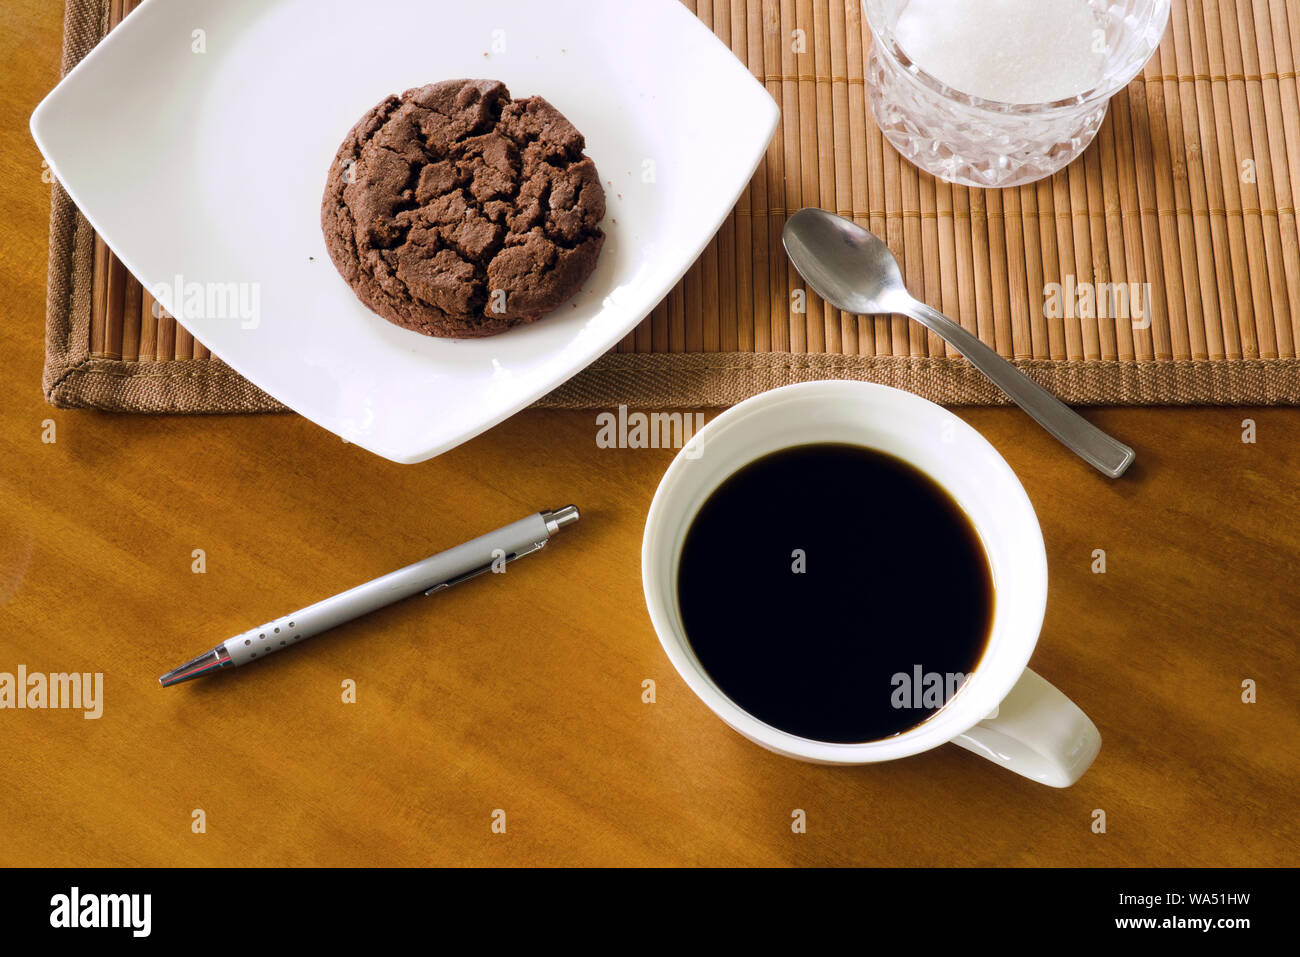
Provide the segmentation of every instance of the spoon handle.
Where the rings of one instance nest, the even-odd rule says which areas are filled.
[[[948,342],[1048,432],[1094,467],[1112,478],[1122,475],[1135,458],[1134,450],[1090,423],[953,320],[924,303],[912,300],[906,313]]]

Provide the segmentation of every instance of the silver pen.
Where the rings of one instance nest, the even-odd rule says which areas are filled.
[[[579,520],[577,506],[569,505],[558,509],[543,511],[438,554],[338,594],[233,637],[159,678],[161,685],[165,687],[253,661],[417,593],[432,594],[544,548],[552,533]]]

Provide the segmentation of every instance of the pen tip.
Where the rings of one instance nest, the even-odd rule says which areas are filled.
[[[229,665],[229,656],[224,654],[222,647],[218,646],[160,677],[159,682],[162,687],[166,687],[206,675]]]

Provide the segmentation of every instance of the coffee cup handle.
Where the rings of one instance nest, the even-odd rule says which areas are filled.
[[[1017,773],[1050,786],[1064,788],[1076,782],[1090,766],[1100,749],[1101,737],[1095,725],[1068,697],[1032,670],[1027,669],[994,713],[951,742]]]

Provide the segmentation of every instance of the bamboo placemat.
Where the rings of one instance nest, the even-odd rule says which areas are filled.
[[[842,313],[809,294],[801,312],[802,281],[784,255],[779,236],[788,213],[810,204],[852,217],[888,240],[914,293],[957,319],[1068,402],[1088,404],[1279,404],[1300,402],[1300,253],[1294,199],[1300,192],[1300,11],[1294,0],[1174,0],[1170,30],[1143,74],[1115,98],[1100,135],[1084,156],[1047,181],[1003,191],[953,187],[911,167],[884,140],[872,122],[864,85],[864,54],[871,40],[856,0],[683,0],[761,80],[783,110],[781,123],[762,164],[723,227],[683,280],[616,349],[538,404],[569,407],[726,405],[773,386],[814,378],[854,378],[889,383],[950,404],[1005,402],[1005,398],[935,337],[901,317],[862,317]],[[52,404],[146,411],[220,412],[280,409],[278,404],[234,374],[166,314],[155,317],[153,300],[99,240],[56,184],[53,204],[45,391]],[[1149,284],[1146,329],[1124,319],[1080,317],[1077,309],[1045,309],[1051,285]],[[135,0],[68,0],[64,71],[137,5]]]

